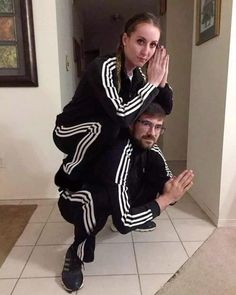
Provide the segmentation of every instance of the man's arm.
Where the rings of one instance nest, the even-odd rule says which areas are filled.
[[[109,197],[110,207],[114,224],[120,233],[125,234],[133,230],[139,226],[154,218],[160,214],[160,209],[158,204],[155,200],[155,193],[152,200],[143,205],[134,207],[132,204],[127,181],[130,169],[130,163],[133,151],[133,147],[130,140],[121,141],[103,155],[103,159],[99,165],[101,167],[99,177],[102,181],[104,187]]]
[[[160,148],[155,144],[147,153],[147,163],[145,177],[145,181],[149,186],[154,188],[156,193],[157,195],[157,193],[162,194],[163,190],[165,184],[169,179],[173,177],[173,174],[169,167],[165,158]]]
[[[185,182],[179,177],[168,180],[170,177],[164,180],[166,181],[162,194],[158,197],[153,194],[153,200],[143,205],[134,207],[132,204],[127,181],[130,169],[130,163],[133,151],[133,147],[129,139],[121,141],[110,149],[104,154],[99,164],[98,183],[101,183],[105,190],[109,200],[109,206],[111,211],[114,224],[120,233],[125,234],[131,231],[150,220],[154,219],[157,216],[171,203],[182,197],[181,193],[183,193],[189,188],[185,185],[189,181],[188,177]],[[183,189],[181,186],[182,182],[184,186]]]
[[[147,170],[147,182],[149,182],[150,186],[154,186],[156,190],[157,194],[156,201],[158,203],[161,212],[169,205],[174,203],[178,201],[184,194],[188,190],[189,190],[193,183],[193,178],[194,176],[192,170],[186,170],[182,172],[178,177],[174,176],[169,168],[166,160],[162,152],[158,146],[154,145],[152,149],[148,152],[149,156]]]

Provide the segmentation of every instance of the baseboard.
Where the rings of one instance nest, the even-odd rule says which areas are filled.
[[[218,227],[220,225],[218,224],[219,220],[218,217],[210,210],[204,202],[200,202],[202,201],[198,199],[196,200],[192,195],[192,197],[194,200],[202,210],[203,210],[213,223],[214,225]]]
[[[236,219],[219,219],[218,223],[218,227],[236,227]]]

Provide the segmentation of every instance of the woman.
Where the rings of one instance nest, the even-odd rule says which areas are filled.
[[[124,32],[121,37],[120,45],[115,56],[100,57],[94,60],[89,66],[86,72],[82,78],[71,102],[65,106],[62,113],[57,116],[55,129],[53,134],[55,144],[66,156],[55,178],[55,183],[60,187],[69,189],[73,191],[78,190],[84,177],[88,177],[86,170],[99,154],[105,148],[112,144],[119,133],[121,128],[129,126],[147,107],[154,100],[160,104],[168,115],[172,108],[172,92],[167,83],[169,57],[163,47],[159,47],[158,44],[160,37],[160,28],[158,19],[152,13],[143,13],[134,16],[126,23]],[[146,76],[140,69],[146,64]]]

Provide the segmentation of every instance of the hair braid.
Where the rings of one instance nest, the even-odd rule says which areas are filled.
[[[120,38],[120,43],[117,49],[116,54],[116,74],[117,86],[117,90],[119,94],[121,87],[121,76],[122,60],[123,49],[122,40],[122,35]]]

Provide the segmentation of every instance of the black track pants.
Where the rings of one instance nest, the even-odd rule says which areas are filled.
[[[63,163],[56,175],[55,180],[57,186],[74,190],[74,188],[70,187],[70,183],[81,181],[83,181],[83,174],[92,164],[101,152],[112,144],[118,136],[120,130],[119,126],[107,120],[96,120],[84,123],[80,123],[72,126],[56,126],[53,132],[53,138],[56,145],[66,156],[63,161]]]
[[[83,190],[76,192],[70,192],[67,190],[60,190],[60,197],[58,203],[59,208],[62,215],[64,219],[70,223],[74,224],[74,249],[78,249],[77,250],[78,257],[85,262],[90,262],[94,260],[95,241],[95,237],[98,232],[105,226],[107,219],[110,214],[107,209],[100,204],[94,203],[93,200],[92,195],[89,191]],[[102,193],[99,192],[95,194],[98,198],[102,198]]]

